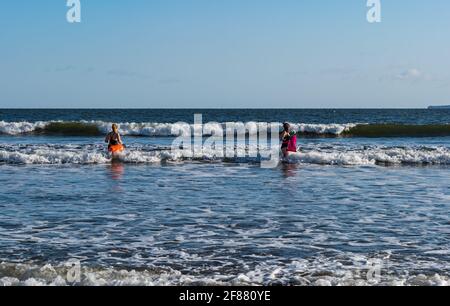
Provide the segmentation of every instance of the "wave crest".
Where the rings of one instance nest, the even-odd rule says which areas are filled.
[[[350,166],[373,165],[450,165],[450,149],[445,147],[373,147],[355,148],[351,147],[341,148],[332,148],[313,145],[300,148],[300,152],[292,154],[283,162],[301,164],[334,165]],[[100,145],[0,145],[0,163],[7,164],[43,164],[53,165],[76,164],[103,164],[110,163],[111,159],[104,146]],[[202,152],[193,157],[180,151],[173,151],[166,147],[154,147],[138,145],[130,146],[119,158],[123,163],[145,164],[167,162],[187,162],[191,161],[241,163],[260,163],[267,155],[255,146],[235,147],[235,157],[222,157],[212,148],[205,147],[197,148],[196,152]]]
[[[392,124],[360,124],[356,123],[338,124],[320,124],[292,123],[292,128],[297,131],[300,136],[321,137],[401,137],[429,137],[450,136],[450,124],[416,125]],[[65,121],[15,122],[10,122],[0,121],[0,134],[12,135],[31,134],[57,135],[72,136],[100,136],[109,133],[112,123],[101,121],[83,121],[69,122]],[[193,134],[194,129],[194,125],[190,124],[176,123],[138,123],[132,122],[130,123],[119,123],[119,128],[122,134],[128,136],[159,137],[170,137],[179,136],[188,133]],[[232,133],[242,127],[242,123],[234,122],[229,122],[225,123],[207,123],[203,124],[203,129],[207,135],[216,135]],[[259,122],[245,122],[246,134],[254,135],[263,130],[267,130],[267,123]],[[278,123],[281,131],[282,124]]]
[[[33,123],[29,122],[10,122],[0,121],[0,134],[12,135],[29,134],[34,133],[52,135],[56,134],[70,136],[97,136],[105,134],[110,131],[112,123],[100,121],[81,121],[73,122],[61,121],[37,122]],[[122,135],[155,137],[162,136],[178,136],[194,130],[194,125],[188,125],[180,123],[118,123]],[[355,124],[306,124],[300,123],[291,125],[300,134],[311,135],[339,135],[357,125]],[[228,122],[226,123],[207,123],[203,125],[203,129],[211,134],[224,134],[228,132],[233,131],[240,127],[240,123],[234,122]],[[266,130],[266,123],[260,122],[248,122],[244,124],[248,134],[255,134],[260,130]],[[280,130],[283,124],[279,123]]]

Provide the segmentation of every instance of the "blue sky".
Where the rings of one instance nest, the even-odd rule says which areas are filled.
[[[425,107],[431,104],[450,104],[450,2],[446,0],[382,0],[382,23],[370,25],[366,20],[366,0],[160,0],[132,0],[126,1],[82,0],[82,23],[70,25],[66,20],[66,0],[2,1],[0,8],[0,107],[168,107],[173,108],[272,107],[276,108],[343,107]]]

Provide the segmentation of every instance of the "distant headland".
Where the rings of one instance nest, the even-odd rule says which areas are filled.
[[[442,106],[429,106],[428,109],[450,109],[450,105],[444,105]]]

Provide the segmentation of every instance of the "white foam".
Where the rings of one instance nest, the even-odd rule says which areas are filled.
[[[40,148],[35,150],[29,149],[13,151],[0,150],[0,162],[11,164],[91,164],[106,163],[110,160],[107,155],[107,154],[95,151],[81,150],[78,151],[74,150],[70,150],[46,148]]]
[[[285,161],[291,163],[327,165],[358,166],[383,164],[384,165],[400,165],[404,164],[417,165],[450,165],[450,149],[445,147],[425,148],[398,148],[370,147],[362,149],[347,148],[323,149],[319,147],[310,146],[297,153],[292,153]],[[102,145],[87,145],[83,146],[65,145],[0,145],[0,163],[11,164],[103,164],[111,162],[111,158]],[[210,162],[260,163],[264,155],[256,146],[236,147],[234,158],[225,157],[211,147],[196,148],[196,152],[202,152],[194,157],[189,152],[175,151],[165,148],[150,151],[142,146],[128,147],[126,151],[120,155],[120,160],[125,163],[143,164],[148,163],[158,163],[163,161],[186,162],[192,160]]]
[[[36,130],[40,128],[44,128],[48,123],[49,122],[44,122],[42,121],[33,123],[29,122],[10,122],[0,121],[0,134],[12,135],[16,135],[34,132]]]
[[[37,150],[28,152],[9,152],[4,150],[0,150],[0,162],[11,164],[104,164],[112,162],[110,156],[105,152],[96,151],[92,152],[83,150],[77,151],[54,150],[46,149]],[[123,162],[132,163],[152,163],[159,162],[162,160],[158,155],[146,152],[139,152],[127,151],[127,153],[122,154],[120,158]]]
[[[450,150],[444,147],[430,148],[381,148],[375,147],[361,150],[350,149],[345,151],[332,151],[312,150],[304,152],[294,153],[289,156],[287,161],[293,163],[319,164],[328,165],[363,165],[386,164],[400,165],[401,164],[417,164],[446,165],[450,164]]]
[[[155,137],[160,136],[179,136],[185,134],[194,130],[194,125],[187,125],[179,123],[173,123],[143,122],[139,123],[133,122],[118,123],[120,131],[122,135]],[[64,121],[52,121],[28,122],[10,122],[0,121],[0,134],[13,135],[17,135],[31,133],[39,129],[43,129],[48,125],[54,123],[64,123]],[[352,123],[348,124],[313,124],[298,123],[292,124],[292,128],[301,133],[328,134],[338,135],[357,125]],[[205,123],[202,127],[206,134],[225,135],[225,133],[235,131],[240,123],[234,122],[228,122],[226,123]],[[93,125],[97,127],[99,131],[106,134],[110,131],[112,122],[96,121],[79,121],[80,124]],[[260,122],[247,122],[245,125],[248,134],[254,135],[259,131],[267,129],[266,123]],[[280,130],[283,124],[279,123]]]
[[[62,265],[46,265],[47,269],[43,269],[35,264],[20,264],[0,263],[0,286],[61,286],[70,285],[93,286],[123,286],[136,285],[140,286],[199,285],[271,285],[275,284],[288,285],[343,286],[380,285],[407,286],[450,286],[450,280],[448,275],[431,274],[427,275],[410,273],[403,275],[383,273],[376,279],[367,278],[367,271],[356,266],[351,265],[345,266],[332,260],[327,260],[320,257],[312,262],[302,259],[288,263],[275,265],[266,263],[262,263],[251,269],[237,273],[216,273],[208,272],[189,274],[168,268],[160,269],[151,267],[137,271],[132,269],[96,268],[87,267],[82,264],[79,281],[73,282],[67,281],[68,266]]]
[[[339,135],[345,132],[358,125],[359,124],[350,123],[348,124],[292,124],[292,128],[298,132],[305,133],[322,134],[326,134]]]
[[[187,126],[179,123],[119,123],[119,128],[123,135],[140,136],[178,136],[189,132],[194,130],[194,125],[189,125],[190,131]],[[357,125],[352,123],[348,124],[310,124],[298,123],[296,124],[292,124],[292,128],[297,131],[303,133],[339,135]],[[229,122],[225,123],[205,123],[202,127],[206,135],[224,135],[228,133],[236,131],[241,125],[241,123],[233,122]],[[246,122],[245,125],[248,134],[253,135],[262,130],[267,130],[267,123],[259,122]],[[94,121],[89,122],[83,122],[98,126],[101,131],[105,133],[109,131],[112,123],[108,122]],[[283,123],[278,123],[280,130]]]

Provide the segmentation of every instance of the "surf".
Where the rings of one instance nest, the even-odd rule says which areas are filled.
[[[363,138],[406,137],[450,137],[450,124],[426,124],[422,125],[394,123],[368,124],[364,123],[326,124],[300,123],[292,123],[291,125],[299,137],[308,138],[315,138],[328,137],[332,138],[347,137]],[[0,135],[7,135],[11,136],[24,135],[75,136],[85,136],[100,137],[108,133],[112,123],[101,121],[55,121],[23,122],[10,122],[0,121]],[[185,123],[131,122],[118,123],[121,134],[125,136],[144,137],[176,137],[186,134],[194,134],[194,125]],[[241,123],[235,122],[228,122],[224,123],[206,123],[201,126],[205,132],[203,136],[218,135],[229,135],[236,132]],[[246,135],[256,135],[262,130],[267,128],[267,122],[249,122],[245,124]],[[282,124],[279,123],[281,129]]]
[[[398,147],[369,146],[361,148],[357,147],[346,147],[342,148],[324,147],[317,145],[309,145],[304,147],[300,146],[298,153],[291,153],[287,158],[279,160],[286,163],[309,165],[360,166],[374,165],[385,166],[411,165],[416,166],[431,166],[435,165],[446,166],[450,165],[450,148],[439,146],[434,147],[420,146]],[[103,145],[56,145],[46,144],[26,145],[20,144],[6,145],[0,144],[0,164],[15,165],[83,165],[110,164],[113,160]],[[202,162],[206,163],[217,162],[253,165],[251,164],[259,164],[265,160],[266,152],[255,146],[250,145],[240,148],[236,147],[236,152],[234,157],[222,157],[211,147],[202,147],[198,155],[186,154],[182,151],[173,151],[169,148],[161,146],[129,145],[127,149],[118,156],[117,160],[123,163],[141,165],[149,164]]]

